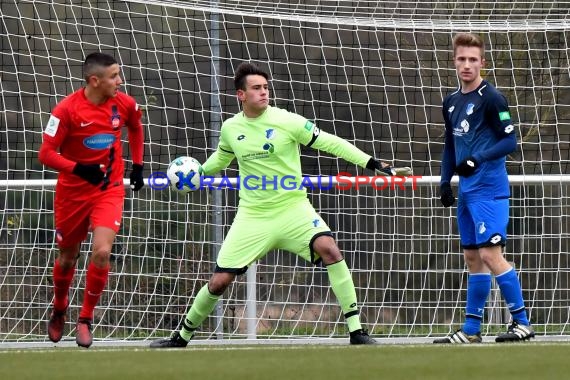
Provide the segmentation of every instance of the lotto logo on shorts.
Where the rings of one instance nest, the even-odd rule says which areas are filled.
[[[492,244],[496,244],[500,242],[501,242],[502,238],[500,235],[497,235],[493,236],[490,240],[490,241]]]

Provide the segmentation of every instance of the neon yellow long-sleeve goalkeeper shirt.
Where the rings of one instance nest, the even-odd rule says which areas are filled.
[[[240,207],[262,209],[285,205],[307,197],[306,188],[300,185],[303,179],[302,174],[299,144],[322,150],[364,168],[371,157],[344,139],[320,130],[316,125],[304,117],[279,108],[269,106],[258,118],[248,118],[241,112],[224,122],[221,129],[221,135],[217,149],[202,166],[205,174],[211,176],[228,167],[235,157],[238,161],[240,185],[239,191]]]

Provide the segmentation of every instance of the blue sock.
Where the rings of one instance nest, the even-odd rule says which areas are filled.
[[[469,274],[467,286],[466,317],[462,330],[469,335],[473,335],[479,332],[483,316],[485,304],[491,289],[491,275],[487,273],[472,273],[474,274]]]
[[[523,300],[521,287],[515,269],[513,268],[497,276],[496,279],[502,294],[508,306],[513,318],[513,320],[523,325],[530,325]]]

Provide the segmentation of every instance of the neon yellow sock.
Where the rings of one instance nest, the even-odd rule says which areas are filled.
[[[345,260],[343,260],[336,263],[326,266],[331,287],[338,301],[346,319],[348,327],[351,332],[362,328],[358,312],[356,292],[351,275]]]
[[[213,310],[220,297],[210,293],[207,285],[204,285],[197,294],[191,307],[187,314],[186,318],[180,331],[180,334],[182,338],[188,341],[191,339],[195,331],[209,315]]]

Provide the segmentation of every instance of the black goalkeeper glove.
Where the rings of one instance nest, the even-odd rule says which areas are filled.
[[[468,177],[474,174],[476,170],[479,165],[477,161],[473,157],[469,157],[458,165],[455,169],[455,171],[459,176]]]
[[[97,185],[101,183],[105,177],[105,173],[101,169],[101,164],[85,164],[77,163],[74,167],[72,173],[80,177],[93,185]]]
[[[139,164],[133,164],[132,170],[130,174],[130,186],[133,191],[137,191],[141,189],[144,185],[143,170],[143,165]]]
[[[446,183],[441,184],[440,189],[440,201],[445,208],[452,206],[455,202],[455,197],[453,193],[453,191],[450,184],[446,182]]]
[[[389,165],[383,167],[381,162],[371,157],[369,161],[367,163],[366,168],[375,171],[376,174],[386,176],[391,176],[395,175],[395,172],[391,166]]]

